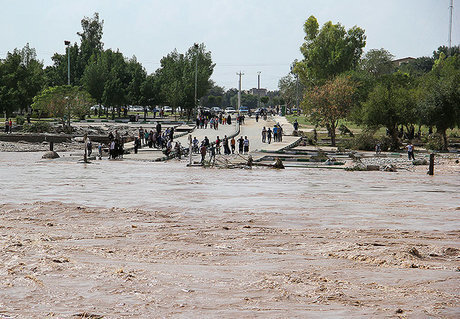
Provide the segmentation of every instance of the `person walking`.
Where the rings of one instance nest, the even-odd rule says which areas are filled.
[[[267,132],[265,126],[264,126],[262,130],[262,143],[265,143],[266,142],[266,138]]]
[[[5,121],[5,128],[4,132],[7,133],[9,132],[9,122],[7,118]]]
[[[235,150],[236,142],[234,138],[235,137],[232,137],[231,141],[230,145],[231,143],[231,153],[234,154]]]
[[[270,128],[268,128],[267,132],[266,132],[268,144],[272,143],[271,142],[272,136],[272,132]]]
[[[11,135],[12,131],[12,120],[10,117],[9,124],[9,132]]]
[[[408,159],[411,160],[411,159],[415,160],[414,153],[414,148],[413,144],[409,141],[408,146],[407,144],[405,148],[407,149],[408,153]]]
[[[296,118],[293,124],[295,132],[296,131],[298,130],[298,126],[299,126],[297,119]]]
[[[92,152],[92,143],[90,139],[88,137],[87,139],[87,152],[88,156],[91,156]]]
[[[99,143],[98,148],[98,159],[101,160],[102,160],[102,145],[103,144]]]

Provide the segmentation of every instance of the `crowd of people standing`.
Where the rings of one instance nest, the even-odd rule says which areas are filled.
[[[232,123],[231,115],[225,116],[225,115],[221,113],[218,115],[216,115],[210,112],[202,112],[197,116],[196,121],[196,128],[201,129],[207,129],[209,124],[210,129],[211,128],[217,130],[220,124],[221,125],[231,125]]]
[[[283,130],[282,126],[278,123],[273,126],[273,129],[269,128],[263,127],[262,132],[262,142],[270,144],[272,142],[272,138],[273,138],[273,142],[282,142],[282,138]]]
[[[6,119],[5,122],[5,128],[4,132],[7,133],[11,133],[12,131],[12,120],[10,119]]]
[[[194,153],[199,153],[201,156],[201,164],[205,160],[206,154],[209,153],[209,159],[213,160],[217,154],[222,154],[222,149],[224,155],[237,154],[249,154],[249,140],[247,136],[240,136],[236,141],[235,137],[229,138],[225,135],[223,139],[220,139],[218,135],[215,141],[211,142],[206,135],[200,144],[199,140],[195,137],[193,138],[192,143],[192,149]],[[235,148],[238,143],[238,150]]]
[[[138,133],[134,140],[134,149],[135,153],[144,146],[148,146],[150,148],[156,148],[163,149],[165,154],[169,155],[172,150],[172,145],[174,138],[174,134],[175,132],[174,127],[169,127],[162,131],[162,126],[160,122],[158,122],[155,127],[155,130],[146,130],[142,127],[139,128]]]

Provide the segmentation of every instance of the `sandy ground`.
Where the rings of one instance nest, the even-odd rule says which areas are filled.
[[[371,227],[322,228],[301,209],[298,216],[239,211],[222,214],[205,213],[201,215],[150,210],[111,208],[91,208],[57,202],[37,202],[23,205],[6,204],[0,205],[0,318],[203,318],[325,318],[458,318],[460,314],[459,230],[445,231],[405,231]],[[292,221],[293,217],[306,219],[300,225]]]

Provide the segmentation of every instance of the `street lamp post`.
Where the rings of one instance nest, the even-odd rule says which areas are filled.
[[[67,47],[68,65],[68,85],[70,85],[70,41],[65,40],[64,42]]]
[[[258,92],[258,108],[260,108],[260,76],[261,72],[259,72],[261,71],[257,72],[258,76],[258,89],[257,94]]]

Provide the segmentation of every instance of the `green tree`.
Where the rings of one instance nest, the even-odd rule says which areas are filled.
[[[414,77],[418,77],[430,72],[434,64],[434,59],[429,57],[419,57],[414,60],[404,63],[400,66],[399,66],[398,70],[403,73],[407,73]]]
[[[409,75],[400,73],[394,73],[394,74],[383,76],[381,80],[370,93],[367,100],[363,105],[363,122],[369,126],[374,127],[382,126],[386,127],[390,136],[392,141],[390,149],[395,150],[399,149],[398,129],[398,125],[405,125],[409,123],[415,123],[416,119],[415,106],[416,98],[416,92],[413,86],[413,82]]]
[[[355,102],[354,100],[355,88],[352,81],[348,77],[338,76],[322,85],[316,87],[308,92],[306,97],[303,102],[302,106],[305,112],[309,117],[312,122],[326,126],[330,135],[332,146],[336,145],[336,130],[339,120],[346,117],[351,109]]]
[[[221,99],[220,103],[216,101],[217,105],[220,107],[225,100],[224,94],[225,96],[225,92],[224,88],[217,85],[213,82],[212,81],[212,85],[209,90],[207,94],[200,99],[200,105],[207,107],[211,107],[209,100],[210,96],[214,96],[217,100],[219,96]]]
[[[12,53],[8,52],[6,58],[0,61],[0,112],[6,112],[7,116],[15,111],[28,109],[32,102],[33,97],[43,88],[44,79],[43,64],[36,59],[36,54],[35,49],[31,48],[27,44],[22,50],[15,49]]]
[[[260,101],[265,105],[269,102],[270,98],[268,96],[264,96],[260,98]]]
[[[83,75],[82,81],[83,87],[87,90],[100,106],[102,104],[105,85],[107,78],[107,71],[102,63],[101,59],[99,59],[93,54],[92,60],[87,66]]]
[[[446,46],[441,46],[435,51],[433,51],[433,58],[434,60],[438,60],[441,56],[441,54],[444,54],[445,57],[448,57],[458,55],[460,54],[460,46],[454,46],[450,48]]]
[[[129,77],[129,83],[127,89],[127,99],[129,104],[134,105],[141,105],[143,100],[142,95],[141,88],[146,78],[147,74],[145,70],[142,66],[137,60],[135,56],[127,62],[127,70]]]
[[[80,50],[80,62],[84,69],[88,63],[92,55],[96,55],[103,50],[103,45],[102,41],[104,20],[99,20],[99,13],[94,13],[92,18],[84,17],[81,21],[82,32],[76,32],[80,37],[81,41]]]
[[[256,108],[257,108],[258,97],[254,95],[242,93],[241,96],[241,106],[246,106],[251,109]],[[231,99],[231,105],[235,107],[237,106],[238,95],[234,95]]]
[[[290,107],[296,104],[297,99],[297,95],[301,96],[295,79],[292,73],[289,73],[289,74],[281,78],[278,83],[278,87],[280,92],[280,94],[287,106]]]
[[[47,83],[50,86],[62,85],[67,84],[68,60],[67,54],[70,54],[70,79],[72,85],[78,85],[82,84],[82,80],[85,70],[93,55],[97,55],[103,51],[103,44],[101,41],[103,33],[103,20],[99,20],[99,14],[95,12],[92,18],[84,17],[81,21],[82,32],[76,32],[80,37],[80,46],[76,43],[69,47],[69,52],[62,54],[55,53],[52,58],[53,66],[46,67]]]
[[[153,74],[147,76],[142,84],[140,89],[141,93],[141,98],[140,105],[145,106],[152,107],[160,103],[160,85],[158,77]]]
[[[372,49],[367,52],[361,60],[359,65],[361,69],[376,77],[386,74],[391,74],[394,70],[394,66],[392,61],[394,57],[390,52],[382,48],[383,49]]]
[[[420,79],[420,93],[418,101],[418,110],[423,124],[436,127],[437,131],[443,138],[443,148],[447,151],[448,143],[446,132],[447,129],[460,125],[460,55],[456,55],[451,57],[446,58],[442,52],[434,65],[433,70]]]
[[[195,106],[195,68],[197,65],[197,100],[205,95],[212,85],[210,78],[212,74],[215,64],[212,63],[211,52],[206,51],[204,44],[200,44],[189,48],[185,54],[181,54],[175,50],[160,60],[161,66],[156,73],[159,79],[161,95],[165,103],[170,104],[173,108],[180,106],[186,110],[189,119]]]
[[[84,118],[85,115],[89,113],[91,105],[95,103],[94,102],[89,93],[77,87],[65,85],[66,86],[59,86],[46,88],[38,95],[34,97],[34,102],[32,106],[35,111],[48,114],[53,117],[59,118],[63,126],[67,126],[70,130],[70,118],[73,116],[80,118]]]
[[[298,74],[303,84],[308,87],[312,84],[321,84],[346,71],[356,69],[366,43],[366,37],[363,29],[355,26],[347,31],[340,23],[334,24],[330,21],[325,23],[320,30],[317,20],[314,16],[310,16],[304,24],[305,40],[300,49],[304,57],[303,60],[295,64],[294,72]]]

